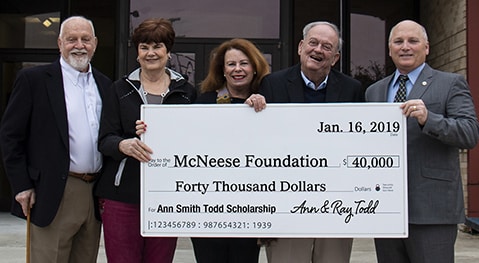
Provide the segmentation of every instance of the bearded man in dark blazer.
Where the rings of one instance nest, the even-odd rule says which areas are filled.
[[[364,93],[360,82],[332,68],[339,59],[342,42],[337,26],[328,22],[318,21],[306,25],[303,30],[303,37],[298,46],[298,54],[300,58],[300,63],[296,65],[268,75],[263,80],[259,92],[265,97],[266,103],[317,103],[340,102],[364,102]],[[293,262],[298,263],[325,262],[346,263],[350,260],[353,238],[278,238],[267,242],[266,250],[269,263],[286,263]]]
[[[82,17],[70,17],[61,24],[58,41],[61,57],[55,63],[21,70],[16,79],[0,128],[0,141],[6,173],[9,179],[15,200],[12,209],[14,215],[24,218],[31,214],[31,262],[96,262],[101,229],[100,221],[95,217],[95,204],[92,191],[95,180],[102,165],[102,157],[97,148],[98,132],[102,103],[102,96],[111,83],[109,79],[91,66],[90,62],[97,46],[97,40],[92,22]]]
[[[399,23],[392,28],[389,38],[389,54],[397,68],[393,74],[371,85],[366,91],[366,101],[371,102],[402,102],[399,107],[407,118],[408,195],[409,237],[390,239],[385,238],[375,239],[376,252],[379,263],[392,262],[454,262],[454,247],[458,229],[456,225],[465,221],[464,203],[459,158],[459,149],[472,149],[477,143],[479,135],[479,127],[471,94],[465,78],[458,74],[439,71],[431,68],[425,61],[429,51],[429,43],[425,28],[414,21],[406,20]],[[405,102],[396,95],[401,88],[400,81],[404,78]]]

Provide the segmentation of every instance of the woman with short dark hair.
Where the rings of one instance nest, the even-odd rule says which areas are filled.
[[[140,162],[146,162],[150,160],[151,149],[141,141],[136,133],[135,122],[140,119],[140,104],[192,104],[196,98],[196,89],[180,74],[166,67],[174,41],[175,33],[170,21],[166,19],[146,19],[134,31],[132,40],[137,49],[140,67],[114,83],[104,102],[100,124],[99,149],[104,156],[103,170],[95,192],[100,199],[100,206],[104,229],[105,250],[108,262],[143,262],[168,263],[173,261],[177,237],[141,237],[140,232]]]

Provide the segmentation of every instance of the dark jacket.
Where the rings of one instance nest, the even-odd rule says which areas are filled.
[[[263,78],[260,88],[260,92],[265,98],[267,103],[304,103],[305,101],[303,85],[305,85],[301,73],[300,64],[296,65],[268,75]],[[364,93],[360,82],[336,70],[332,69],[328,76],[326,96],[326,102],[364,102]]]
[[[99,150],[104,156],[104,160],[102,174],[96,186],[95,193],[98,197],[134,204],[139,204],[140,200],[140,162],[133,158],[127,156],[119,151],[119,142],[125,139],[136,137],[135,121],[140,119],[140,106],[144,103],[140,89],[139,74],[139,69],[126,76],[114,82],[111,91],[108,97],[104,102],[100,127],[99,144]],[[195,101],[197,94],[196,89],[183,78],[180,74],[170,70],[171,82],[169,87],[170,91],[163,100],[163,104],[190,104]],[[119,170],[121,176],[116,176]],[[123,160],[124,166],[120,165]]]
[[[60,61],[58,60],[52,64],[25,69],[19,72],[3,118],[0,133],[0,139],[6,174],[9,178],[14,196],[18,193],[34,187],[36,195],[36,202],[31,211],[31,222],[38,226],[43,227],[49,225],[55,217],[60,203],[62,199],[68,175],[70,162],[70,156],[68,126],[67,114]],[[91,70],[96,81],[100,95],[104,99],[107,91],[111,84],[111,80],[95,69]],[[12,210],[14,215],[24,218],[20,204],[14,200]]]

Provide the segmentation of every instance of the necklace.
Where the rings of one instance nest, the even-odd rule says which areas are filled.
[[[249,95],[250,87],[231,88],[232,87],[225,86],[226,89],[230,97],[234,98],[245,99],[249,97]]]

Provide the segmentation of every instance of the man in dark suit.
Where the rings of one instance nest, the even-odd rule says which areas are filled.
[[[400,96],[396,96],[397,91],[405,88],[404,94],[408,100],[399,105],[407,119],[408,181],[409,237],[401,239],[375,239],[376,252],[379,263],[392,262],[454,262],[454,246],[457,235],[457,224],[465,221],[464,204],[459,158],[459,149],[471,149],[478,143],[479,129],[473,102],[467,82],[462,75],[433,70],[425,61],[429,51],[428,37],[424,27],[413,21],[405,20],[393,27],[389,37],[389,54],[396,67],[395,73],[371,85],[366,92],[366,101],[371,102],[401,102]],[[405,85],[399,84],[403,78]]]
[[[303,30],[303,37],[298,46],[298,53],[300,57],[300,63],[289,68],[270,74],[263,79],[259,92],[265,97],[267,103],[317,103],[340,102],[364,102],[364,94],[360,82],[332,68],[339,59],[342,42],[338,28],[329,22],[314,22],[305,26]],[[297,263],[326,262],[344,263],[349,262],[353,239],[349,238],[278,238],[268,243],[267,250],[268,263],[286,263],[293,262]]]
[[[95,216],[92,187],[102,164],[102,158],[97,149],[98,130],[102,103],[101,96],[111,83],[109,79],[89,65],[98,44],[92,22],[82,17],[70,17],[61,24],[58,42],[61,58],[52,64],[25,69],[19,72],[7,107],[2,120],[0,131],[0,140],[6,173],[10,181],[15,200],[12,209],[14,215],[24,218],[31,212],[31,262],[96,262],[101,229],[100,221]]]

